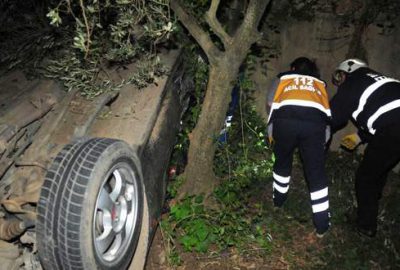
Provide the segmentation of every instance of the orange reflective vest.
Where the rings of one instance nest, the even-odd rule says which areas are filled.
[[[324,82],[314,77],[305,75],[295,74],[288,74],[290,75],[285,75],[280,78],[280,82],[276,90],[268,119],[268,123],[274,111],[284,106],[298,106],[315,108],[321,111],[329,117],[331,117],[331,113],[329,105],[329,100]]]

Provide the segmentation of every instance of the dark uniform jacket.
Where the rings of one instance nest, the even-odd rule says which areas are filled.
[[[330,104],[332,116],[331,128],[333,133],[345,126],[350,119],[359,130],[359,134],[362,141],[367,142],[375,134],[377,130],[387,127],[396,122],[400,122],[400,81],[385,76],[369,68],[361,68],[349,74],[346,79],[339,87],[336,95],[331,99]]]

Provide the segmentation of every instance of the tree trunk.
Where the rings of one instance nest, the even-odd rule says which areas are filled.
[[[185,169],[184,175],[185,181],[179,192],[179,198],[183,198],[186,195],[203,194],[207,197],[211,194],[214,188],[219,182],[216,177],[213,170],[213,162],[217,144],[217,140],[225,118],[229,103],[231,99],[231,91],[239,70],[239,67],[244,60],[251,46],[261,35],[257,29],[267,4],[271,1],[259,0],[249,0],[243,20],[234,33],[228,33],[220,23],[217,17],[217,11],[221,0],[212,0],[209,9],[205,15],[205,20],[215,34],[223,44],[224,50],[220,50],[214,43],[208,32],[204,31],[200,25],[188,14],[182,6],[179,0],[171,0],[170,4],[175,13],[206,54],[210,64],[210,70],[205,98],[202,106],[202,110],[198,121],[190,137],[190,144],[188,156],[188,163]]]
[[[225,116],[231,97],[231,91],[234,85],[234,82],[238,73],[238,69],[241,63],[241,59],[235,59],[237,63],[226,62],[216,66],[211,66],[210,69],[206,93],[199,118],[196,126],[193,130],[190,137],[190,146],[188,154],[188,162],[184,174],[185,182],[180,190],[181,198],[185,195],[202,194],[209,196],[215,187],[219,182],[213,171],[213,161],[217,145],[217,141],[224,122]]]

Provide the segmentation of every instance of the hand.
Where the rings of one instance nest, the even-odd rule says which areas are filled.
[[[361,140],[357,133],[355,133],[348,135],[344,136],[341,140],[341,146],[347,149],[352,151],[353,150],[361,143]]]

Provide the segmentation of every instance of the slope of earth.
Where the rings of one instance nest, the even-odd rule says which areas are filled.
[[[353,223],[355,202],[354,189],[354,172],[358,165],[360,157],[352,153],[341,152],[329,154],[327,161],[327,170],[330,181],[330,199],[332,219],[332,227],[321,240],[314,235],[308,194],[302,171],[301,163],[298,157],[295,162],[289,194],[289,198],[282,209],[273,209],[271,196],[272,188],[271,178],[267,181],[254,181],[246,192],[251,195],[246,203],[250,211],[259,216],[266,225],[265,229],[270,237],[270,249],[255,247],[250,249],[240,250],[234,247],[215,252],[211,251],[206,253],[185,252],[178,243],[177,248],[181,261],[179,265],[168,264],[169,248],[160,230],[158,230],[148,257],[147,270],[164,269],[350,269],[400,269],[400,238],[398,231],[400,220],[400,210],[397,199],[400,195],[400,185],[398,174],[390,174],[381,202],[379,221],[380,227],[377,235],[374,239],[359,235],[354,231]]]

